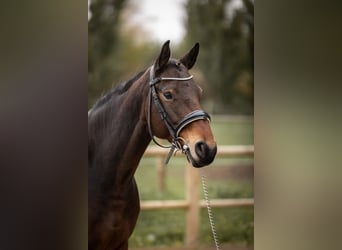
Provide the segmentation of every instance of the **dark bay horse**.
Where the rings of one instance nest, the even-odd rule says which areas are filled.
[[[210,164],[214,159],[217,149],[209,123],[210,116],[201,109],[200,103],[201,89],[194,81],[188,71],[192,68],[196,61],[199,51],[198,42],[181,60],[170,59],[169,40],[162,47],[161,51],[154,64],[125,83],[115,88],[101,98],[97,102],[88,113],[88,246],[89,250],[106,249],[128,249],[128,240],[135,226],[140,209],[138,190],[134,178],[135,171],[143,154],[149,143],[154,136],[171,141],[170,156],[174,150],[181,150],[187,157],[194,167],[202,167]]]

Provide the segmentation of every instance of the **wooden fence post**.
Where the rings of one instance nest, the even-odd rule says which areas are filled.
[[[186,168],[186,199],[189,205],[187,210],[186,217],[186,236],[185,243],[187,247],[194,248],[198,246],[199,232],[200,221],[199,223],[200,215],[199,191],[199,174],[198,169],[194,168],[190,163]]]

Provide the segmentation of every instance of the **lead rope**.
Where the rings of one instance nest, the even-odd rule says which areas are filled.
[[[210,203],[209,195],[207,186],[206,181],[206,177],[202,168],[199,168],[199,169],[201,176],[203,190],[204,196],[206,203],[208,213],[209,221],[213,237],[216,248],[216,250],[220,250],[220,248],[215,225],[212,211]]]

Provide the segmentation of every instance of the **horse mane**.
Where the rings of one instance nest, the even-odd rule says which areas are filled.
[[[138,73],[130,79],[125,82],[119,84],[114,87],[107,93],[101,96],[96,102],[92,108],[92,110],[94,110],[102,106],[112,99],[112,97],[121,95],[128,91],[133,84],[141,77],[146,70],[147,69],[145,69]]]

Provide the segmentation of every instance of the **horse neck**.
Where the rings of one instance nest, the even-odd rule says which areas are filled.
[[[109,185],[113,185],[114,188],[118,190],[132,180],[138,164],[151,139],[148,132],[145,110],[149,88],[147,73],[140,78],[129,89],[116,100],[112,101],[110,106],[109,106],[101,112],[106,112],[106,117],[101,123],[105,125],[101,132],[96,133],[95,140],[98,144],[93,157],[93,167],[96,175],[100,182],[105,182]],[[102,114],[96,114],[99,116]]]

